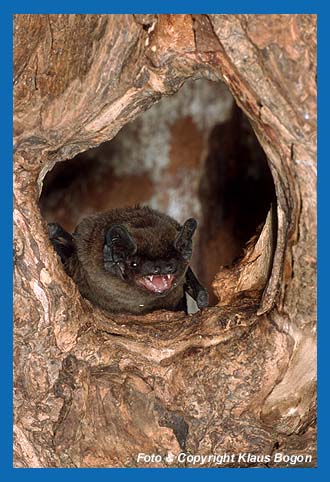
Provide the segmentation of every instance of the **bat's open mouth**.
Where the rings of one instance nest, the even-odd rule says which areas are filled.
[[[136,283],[140,286],[146,289],[151,292],[156,293],[163,293],[171,288],[175,278],[174,274],[161,274],[159,275],[151,275],[139,277],[136,278]]]

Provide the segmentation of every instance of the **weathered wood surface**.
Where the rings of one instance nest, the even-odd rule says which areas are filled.
[[[168,454],[183,451],[201,454],[250,452],[269,455],[277,451],[315,455],[316,191],[316,17],[307,15],[17,15],[15,20],[14,83],[15,105],[14,131],[15,151],[14,178],[15,200],[15,465],[19,467],[111,467],[136,466],[138,452]],[[220,270],[213,285],[221,299],[219,305],[192,317],[160,311],[143,317],[108,316],[80,297],[76,287],[63,270],[47,239],[46,227],[37,204],[45,174],[56,163],[112,138],[123,126],[162,97],[176,92],[189,77],[224,81],[249,119],[268,157],[278,199],[260,237],[248,246],[245,258],[230,270]]]

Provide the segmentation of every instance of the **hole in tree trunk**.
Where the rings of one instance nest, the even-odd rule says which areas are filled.
[[[237,106],[225,85],[204,80],[186,82],[177,94],[162,100],[123,128],[114,139],[64,162],[57,163],[45,178],[39,206],[47,222],[58,222],[71,233],[82,218],[89,214],[140,203],[170,214],[180,222],[189,217],[196,217],[199,222],[199,228],[195,241],[195,249],[192,264],[200,279],[209,290],[211,305],[217,301],[211,290],[211,282],[221,266],[230,264],[241,255],[246,242],[255,234],[259,226],[265,219],[275,194],[273,182],[266,157],[257,140],[247,119]]]

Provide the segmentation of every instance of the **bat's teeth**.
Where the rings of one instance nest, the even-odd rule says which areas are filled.
[[[153,279],[153,275],[151,275],[147,277],[149,278],[152,283]]]
[[[167,275],[168,280],[172,277],[170,276],[172,275],[168,274]]]

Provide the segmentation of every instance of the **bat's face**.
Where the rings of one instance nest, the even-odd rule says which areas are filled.
[[[187,263],[182,261],[178,258],[176,258],[174,252],[172,258],[162,259],[156,259],[152,260],[146,259],[141,256],[137,255],[126,261],[124,271],[127,279],[132,281],[140,288],[156,294],[161,294],[166,292],[176,285],[177,280],[181,278],[185,271]]]
[[[105,270],[112,274],[117,276],[128,283],[134,285],[140,290],[159,296],[164,295],[176,286],[183,278],[187,269],[192,252],[192,238],[198,223],[192,218],[187,220],[175,238],[171,241],[164,242],[161,256],[155,257],[152,253],[152,249],[148,250],[148,245],[144,244],[142,250],[139,245],[138,241],[134,239],[123,225],[113,225],[107,230],[105,240],[103,255]]]

